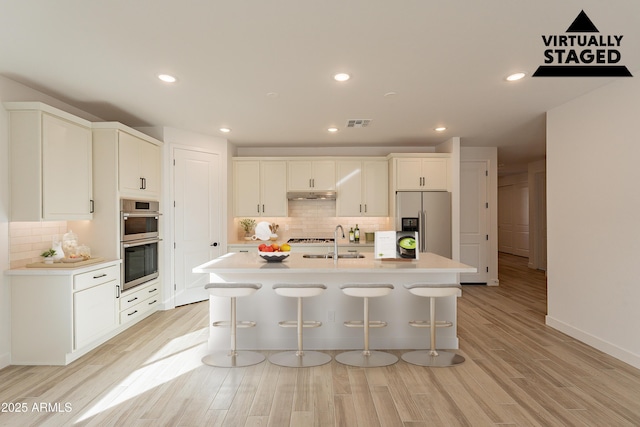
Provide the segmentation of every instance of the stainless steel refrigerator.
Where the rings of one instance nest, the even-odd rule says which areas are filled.
[[[420,252],[431,252],[451,259],[451,192],[426,192],[398,191],[396,195],[396,229],[404,231],[418,231]]]

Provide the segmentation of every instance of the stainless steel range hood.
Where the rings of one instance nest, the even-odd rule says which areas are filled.
[[[291,191],[287,193],[287,198],[290,200],[336,200],[336,191]]]

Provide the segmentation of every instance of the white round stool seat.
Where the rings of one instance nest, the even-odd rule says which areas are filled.
[[[265,356],[258,352],[244,350],[239,352],[236,348],[236,335],[238,327],[242,328],[253,327],[257,324],[252,321],[237,321],[236,316],[236,298],[250,296],[259,290],[263,286],[259,283],[210,283],[205,285],[205,289],[209,292],[210,296],[230,298],[230,320],[211,322],[212,327],[227,326],[230,328],[230,337],[231,343],[229,351],[216,351],[202,358],[202,362],[207,365],[218,367],[241,367],[254,365],[265,360]]]
[[[363,298],[364,302],[364,320],[360,321],[359,320],[345,321],[344,325],[348,327],[363,327],[364,331],[364,349],[344,352],[336,355],[335,359],[340,363],[351,366],[364,367],[379,367],[391,365],[397,362],[398,358],[394,355],[386,352],[378,351],[373,351],[369,349],[369,328],[373,327],[377,328],[386,326],[386,322],[382,321],[369,321],[369,298],[381,297],[390,294],[394,287],[392,284],[369,284],[344,284],[339,287],[345,295]]]
[[[427,284],[418,283],[414,284],[405,284],[404,287],[409,290],[409,292],[415,295],[423,297],[438,297],[457,296],[461,296],[461,286],[457,285],[445,284],[447,285],[439,284]]]
[[[327,289],[325,285],[321,284],[274,284],[273,288],[277,294],[282,296],[295,298],[299,297],[303,298],[317,296],[323,293]]]
[[[339,286],[345,295],[356,297],[365,297],[369,298],[374,297],[379,297],[388,295],[394,288],[394,286],[390,284],[344,284]]]
[[[416,327],[428,327],[430,330],[430,349],[407,352],[402,355],[402,359],[411,364],[422,366],[441,367],[452,366],[465,362],[464,357],[453,352],[436,350],[436,331],[437,327],[448,327],[452,326],[452,322],[436,320],[435,305],[435,298],[455,296],[460,296],[462,287],[458,284],[438,284],[418,283],[414,284],[405,284],[404,287],[411,293],[417,296],[430,298],[430,321],[416,320],[409,322],[410,325]]]
[[[319,366],[327,363],[331,361],[331,356],[325,353],[314,351],[303,351],[303,328],[314,328],[322,325],[321,321],[307,321],[303,320],[302,309],[302,299],[317,296],[323,293],[328,288],[323,284],[284,284],[274,284],[273,288],[276,293],[281,296],[297,298],[297,320],[293,321],[290,320],[278,322],[281,327],[297,327],[298,347],[297,351],[286,351],[273,354],[269,357],[269,361],[274,364],[287,367],[306,367]]]
[[[220,297],[243,297],[251,295],[260,289],[262,285],[258,283],[210,283],[204,286],[210,295]]]

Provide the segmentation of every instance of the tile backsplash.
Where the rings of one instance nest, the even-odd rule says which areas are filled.
[[[336,217],[336,201],[311,200],[290,200],[289,205],[289,217],[253,217],[256,222],[265,221],[278,224],[278,241],[285,241],[293,237],[333,237],[335,228],[338,224],[342,225],[346,233],[357,224],[361,232],[361,239],[364,239],[364,233],[391,229],[389,217]],[[234,218],[235,228],[238,232],[237,241],[243,240],[244,233],[238,222],[243,218]],[[230,237],[230,243],[232,243],[233,237]]]
[[[67,231],[67,221],[46,221],[44,222],[11,222],[9,225],[9,244],[10,268],[18,268],[23,267],[30,263],[42,261],[40,254],[46,250],[52,247],[54,237],[62,241],[62,237]]]

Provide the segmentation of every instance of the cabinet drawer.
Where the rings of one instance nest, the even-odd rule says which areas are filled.
[[[155,295],[125,310],[120,312],[120,324],[123,324],[138,318],[142,316],[151,311],[155,311],[157,307],[160,303],[159,295]]]
[[[127,310],[143,301],[144,301],[151,297],[156,297],[154,298],[159,299],[159,283],[154,283],[154,284],[146,286],[141,289],[133,291],[129,293],[123,294],[120,297],[120,311]]]
[[[98,269],[84,273],[74,275],[74,290],[80,290],[89,288],[110,281],[119,279],[120,275],[120,271],[119,264],[107,267]]]

